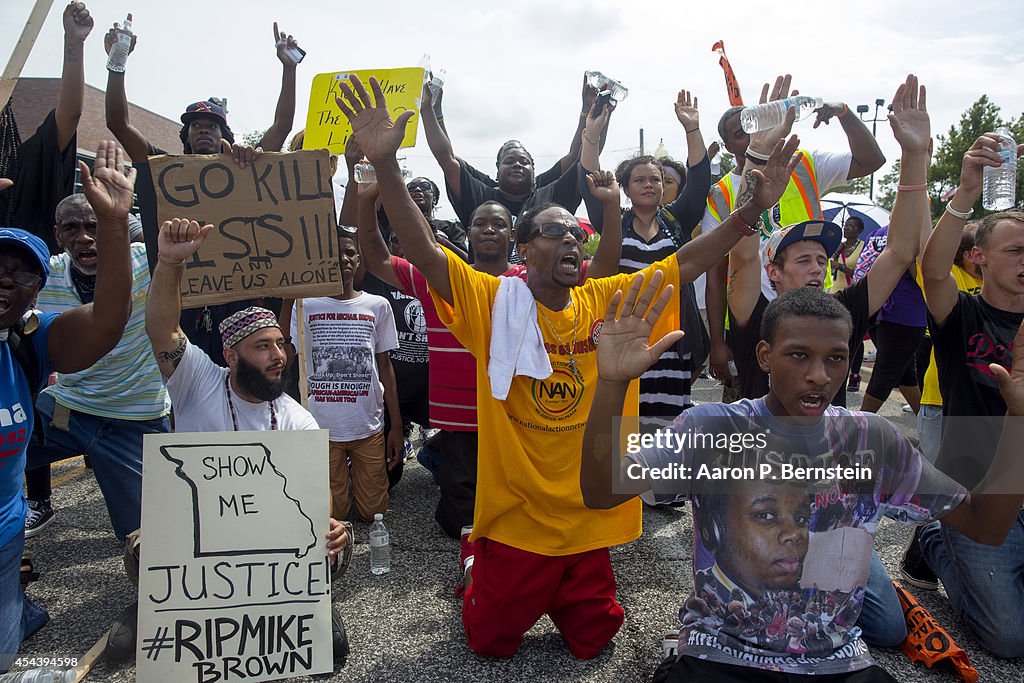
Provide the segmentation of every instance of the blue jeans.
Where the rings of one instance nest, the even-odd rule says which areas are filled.
[[[34,633],[48,621],[49,617],[46,611],[28,599],[22,590],[20,584],[20,566],[24,545],[23,530],[4,546],[0,547],[0,673],[7,671],[15,659],[22,641]]]
[[[54,397],[42,392],[36,401],[43,441],[41,445],[35,440],[28,448],[26,469],[32,469],[81,454],[89,455],[94,473],[103,495],[115,534],[119,540],[140,527],[142,480],[142,451],[144,434],[169,433],[170,425],[168,417],[151,420],[124,420],[101,417],[71,410],[68,432],[51,425],[55,407]]]
[[[917,417],[917,424],[919,443],[919,449],[928,461],[934,464],[938,455],[941,441],[942,417],[942,410],[941,406],[922,404]]]
[[[891,578],[877,553],[873,551],[861,615],[856,624],[862,629],[862,637],[868,645],[876,647],[896,647],[907,638],[907,630],[904,614]]]
[[[952,605],[960,617],[983,646],[996,656],[1010,658],[1024,656],[1024,554],[1024,512],[1020,512],[1003,545],[990,546],[976,542],[937,521],[923,528],[918,539],[925,558],[932,569],[941,580]]]

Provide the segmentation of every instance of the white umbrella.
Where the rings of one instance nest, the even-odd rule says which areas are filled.
[[[860,239],[865,239],[878,229],[889,224],[889,212],[878,206],[868,196],[840,193],[830,193],[820,199],[823,217],[838,224],[842,225],[848,217],[859,217],[864,223],[864,230]]]

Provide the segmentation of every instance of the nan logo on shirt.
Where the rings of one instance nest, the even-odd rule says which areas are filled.
[[[15,403],[9,408],[0,408],[0,430],[10,427],[16,427],[5,434],[0,431],[0,459],[16,455],[21,451],[28,436],[27,429],[23,427],[17,428],[17,426],[27,422],[28,416],[20,403]]]
[[[536,406],[545,417],[556,420],[564,419],[573,414],[583,395],[583,386],[568,368],[566,364],[554,364],[554,370],[551,376],[544,380],[533,380],[531,388],[531,394]]]

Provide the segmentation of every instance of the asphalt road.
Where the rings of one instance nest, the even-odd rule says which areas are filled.
[[[461,601],[453,596],[458,574],[458,542],[443,536],[432,518],[438,494],[427,472],[412,460],[394,494],[386,519],[391,532],[392,572],[379,577],[369,572],[368,524],[356,523],[357,539],[352,567],[333,597],[348,627],[352,652],[343,670],[317,680],[358,681],[548,681],[553,682],[581,681],[636,682],[648,680],[661,658],[662,632],[677,625],[679,607],[691,585],[692,517],[688,509],[645,509],[643,536],[637,542],[611,550],[620,599],[626,611],[626,622],[610,646],[595,660],[580,663],[571,656],[551,622],[545,617],[528,633],[518,653],[510,661],[481,660],[467,648],[460,621]],[[51,623],[22,646],[22,657],[82,657],[132,599],[132,588],[121,567],[122,549],[113,536],[101,494],[90,471],[76,458],[53,468],[56,521],[27,543],[43,576],[29,587],[30,595],[49,610]],[[943,593],[913,590],[918,599],[969,654],[983,681],[1024,681],[1022,660],[999,660],[985,652],[955,618]],[[900,681],[956,681],[950,673],[915,668],[900,650],[873,650],[876,660]],[[883,522],[874,543],[890,571],[894,570],[910,530],[895,523]],[[86,681],[134,681],[135,664],[99,662]],[[910,435],[915,435],[914,415],[900,412],[901,398],[894,394],[883,411]],[[720,387],[704,379],[696,386],[695,397],[700,402],[720,400]]]

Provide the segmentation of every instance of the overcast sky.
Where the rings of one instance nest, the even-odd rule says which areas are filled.
[[[272,23],[295,35],[308,54],[299,68],[295,130],[304,126],[311,80],[315,74],[352,69],[415,66],[429,52],[435,69],[446,68],[445,117],[456,153],[493,174],[496,149],[508,138],[522,139],[542,171],[566,152],[578,119],[583,71],[596,68],[628,86],[630,95],[616,110],[602,163],[609,168],[638,150],[641,127],[650,152],[662,137],[670,154],[685,159],[684,136],[671,108],[678,90],[685,87],[699,96],[705,142],[714,140],[716,120],[728,105],[722,72],[710,47],[723,39],[746,101],[756,101],[762,83],[780,73],[791,72],[801,93],[847,102],[852,107],[890,99],[907,72],[916,73],[927,87],[933,134],[945,133],[971,103],[986,92],[1008,118],[1024,112],[1024,4],[1018,0],[933,1],[840,3],[796,0],[771,4],[751,1],[622,3],[603,0],[527,0],[498,4],[451,0],[323,3],[305,0],[229,2],[209,0],[140,1],[94,0],[88,4],[97,24],[86,45],[86,81],[102,89],[107,84],[102,35],[131,10],[139,43],[128,64],[127,89],[130,101],[176,120],[187,103],[212,96],[228,97],[230,126],[238,133],[266,128],[272,121],[282,70],[273,50]],[[56,0],[22,75],[57,78],[61,69],[62,0]],[[27,20],[33,0],[5,0],[0,5],[0,29],[5,61]],[[801,121],[796,127],[805,148],[844,150],[846,140],[837,124],[814,131]],[[411,172],[443,180],[419,130],[417,148],[404,150]],[[878,123],[878,139],[890,163],[900,153],[886,121]]]

